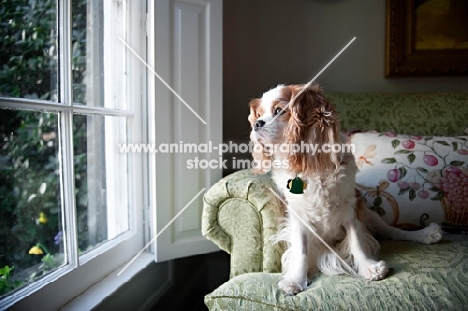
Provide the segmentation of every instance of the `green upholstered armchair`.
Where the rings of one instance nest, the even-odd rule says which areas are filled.
[[[204,298],[209,310],[388,310],[457,310],[466,309],[468,305],[468,241],[466,235],[447,235],[439,245],[422,245],[410,242],[392,241],[381,241],[381,256],[392,266],[388,278],[378,282],[370,282],[349,276],[316,276],[307,290],[295,296],[288,296],[278,290],[276,284],[279,280],[281,267],[280,257],[283,251],[280,246],[272,244],[271,236],[277,232],[278,219],[283,214],[281,204],[268,188],[276,188],[269,175],[255,175],[247,170],[241,170],[224,177],[205,194],[202,227],[203,234],[231,255],[231,280]],[[334,102],[341,120],[342,129],[346,131],[357,129],[365,130],[390,131],[406,134],[449,136],[464,135],[468,122],[468,93],[412,93],[408,94],[376,93],[359,93],[345,94],[328,94],[329,99]]]

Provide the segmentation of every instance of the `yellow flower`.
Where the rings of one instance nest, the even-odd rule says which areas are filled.
[[[36,255],[42,255],[43,253],[42,249],[38,246],[36,246],[38,245],[34,246],[29,250],[29,254]]]
[[[45,214],[46,213],[40,212],[40,214],[38,220],[39,223],[43,224],[47,223],[48,220]]]

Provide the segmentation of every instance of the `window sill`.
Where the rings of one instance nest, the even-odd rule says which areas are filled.
[[[154,262],[154,254],[144,253],[137,258],[120,276],[116,276],[124,266],[124,265],[115,270],[105,278],[93,285],[84,292],[75,298],[59,310],[63,311],[73,311],[90,310],[98,306],[105,298],[110,296],[127,283],[138,273],[144,269],[150,264]]]

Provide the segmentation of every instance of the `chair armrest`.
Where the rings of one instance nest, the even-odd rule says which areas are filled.
[[[280,272],[280,257],[282,253],[282,249],[272,241],[272,235],[276,234],[278,226],[278,219],[282,216],[283,210],[281,203],[269,189],[276,189],[270,175],[255,175],[248,170],[242,170],[228,175],[210,188],[204,196],[204,205],[202,219],[202,234],[231,255],[231,270],[230,277],[249,272]]]

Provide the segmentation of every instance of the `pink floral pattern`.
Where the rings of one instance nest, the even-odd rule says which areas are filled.
[[[399,223],[419,225],[421,216],[426,214],[431,221],[447,223],[451,225],[468,225],[468,136],[450,137],[443,137],[400,135],[390,133],[355,133],[350,141],[355,144],[356,159],[360,171],[357,175],[357,183],[365,188],[376,187],[384,180],[390,183],[385,191],[395,198],[400,216]],[[385,215],[389,208],[385,208],[377,197],[372,202],[368,202],[370,207],[377,211],[382,208],[378,214]],[[376,207],[375,200],[381,204]],[[391,209],[396,210],[392,205]]]

